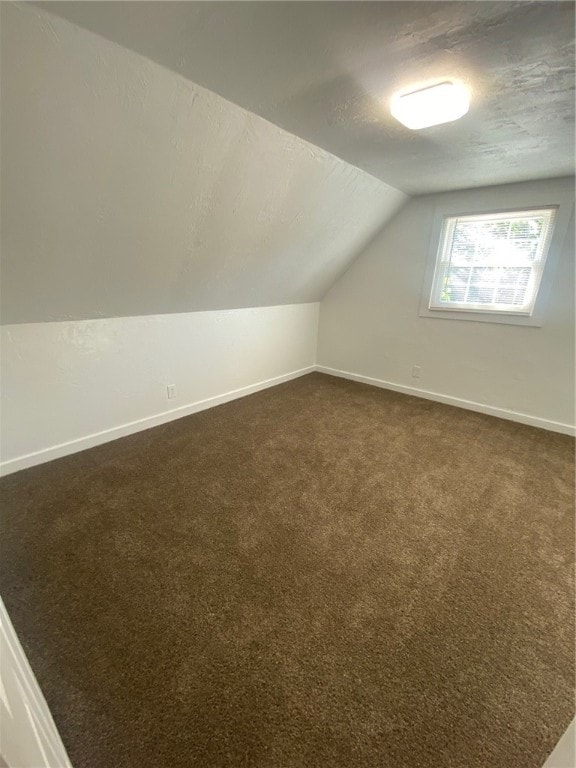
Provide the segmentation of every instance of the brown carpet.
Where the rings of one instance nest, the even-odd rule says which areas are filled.
[[[112,443],[4,478],[0,484],[3,512],[1,591],[76,768],[375,768],[540,768],[573,714],[573,625],[572,602],[574,442],[568,437],[314,373],[281,386]]]

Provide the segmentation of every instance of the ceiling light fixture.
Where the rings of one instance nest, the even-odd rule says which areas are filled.
[[[457,120],[469,111],[470,97],[468,89],[459,82],[444,81],[434,85],[409,92],[404,91],[397,94],[392,98],[391,113],[397,120],[410,129],[416,130]]]

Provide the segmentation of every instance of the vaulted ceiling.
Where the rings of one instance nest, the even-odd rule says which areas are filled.
[[[1,179],[2,322],[7,324],[248,307],[318,301],[411,194],[572,174],[574,169],[573,3],[491,2],[256,3],[198,2],[44,3],[0,3],[2,44]],[[390,118],[387,101],[394,90],[424,78],[459,77],[473,86],[474,98],[470,115],[455,123],[412,133]]]
[[[479,186],[572,174],[574,170],[574,4],[570,2],[523,2],[51,2],[44,4],[50,11],[140,53],[410,194]],[[473,102],[469,114],[458,122],[417,132],[407,130],[390,117],[388,106],[393,91],[415,83],[447,77],[461,78],[473,88]]]
[[[225,309],[318,301],[359,252],[405,201],[407,196],[375,178],[145,58],[28,4],[1,3],[2,103],[1,120],[2,322],[7,324]]]

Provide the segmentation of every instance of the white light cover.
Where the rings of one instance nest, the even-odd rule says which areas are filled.
[[[461,84],[449,81],[445,81],[434,85],[410,92],[397,94],[392,100],[391,113],[397,120],[410,129],[415,130],[453,121],[459,119],[468,112],[470,101],[469,91]]]

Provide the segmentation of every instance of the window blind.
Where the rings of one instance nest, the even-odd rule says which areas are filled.
[[[540,282],[556,213],[555,207],[542,209],[463,216],[450,216],[445,218],[438,254],[430,304],[431,309],[457,309],[483,311],[512,312],[531,315]]]

